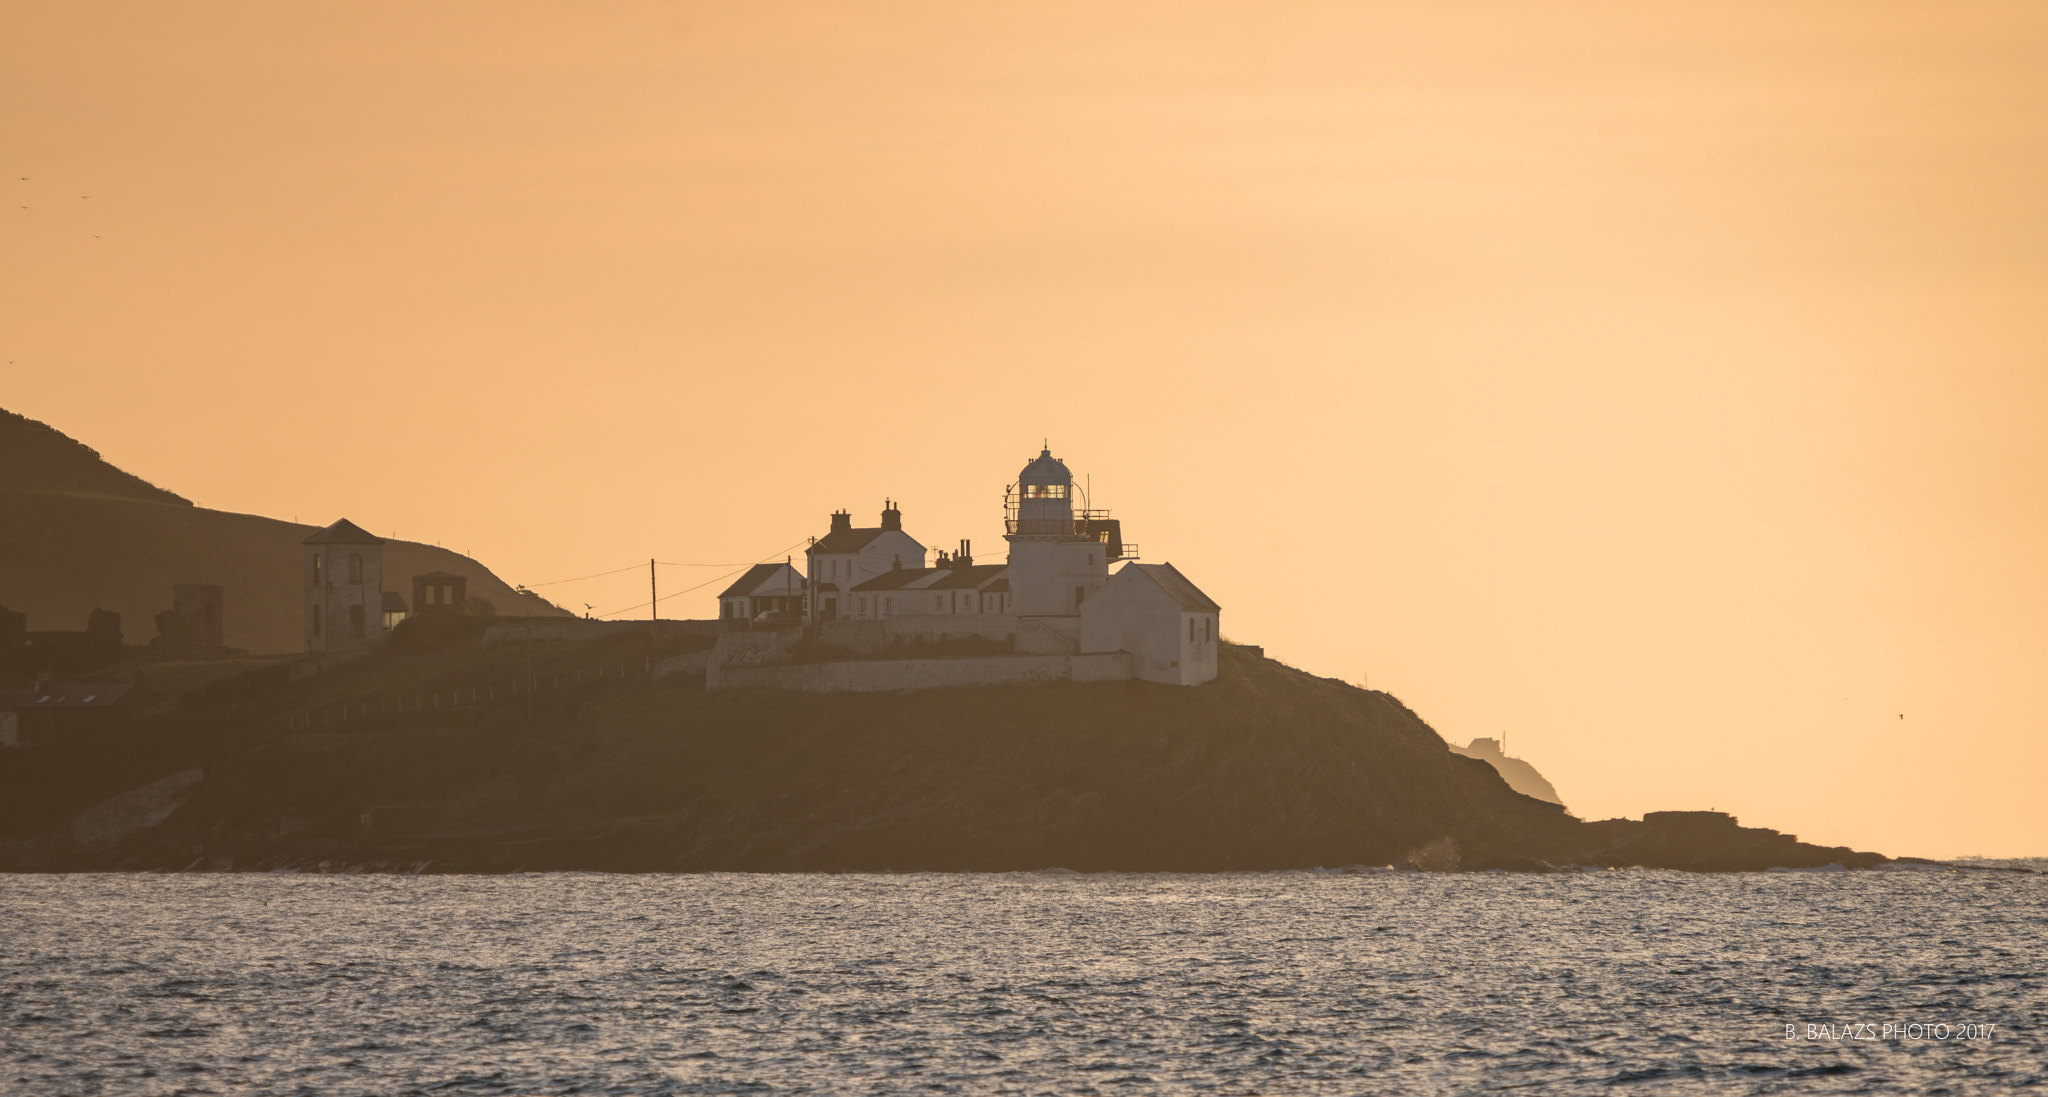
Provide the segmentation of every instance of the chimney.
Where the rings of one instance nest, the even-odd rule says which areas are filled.
[[[959,544],[959,550],[955,557],[961,566],[972,566],[973,560],[971,552],[971,541],[967,539],[962,539]]]
[[[830,532],[834,533],[851,531],[851,517],[850,512],[841,510],[832,512],[830,516]]]
[[[901,514],[894,504],[892,500],[885,500],[885,508],[882,512],[881,519],[881,528],[885,530],[901,531]]]
[[[937,568],[944,569],[951,567],[951,561],[947,553],[943,550],[938,550],[937,557]]]

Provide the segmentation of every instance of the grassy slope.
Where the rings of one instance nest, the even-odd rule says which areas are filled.
[[[94,607],[118,611],[128,643],[147,643],[154,634],[153,614],[169,607],[173,583],[213,583],[225,586],[227,644],[260,653],[302,650],[302,540],[318,527],[196,507],[100,460],[96,452],[39,423],[0,410],[0,550],[0,605],[27,613],[30,629],[81,629]],[[410,576],[438,569],[466,576],[471,594],[489,600],[503,613],[548,614],[564,612],[518,595],[481,564],[447,549],[395,540],[385,547],[385,585],[411,598]]]
[[[1312,676],[1227,647],[1220,681],[1197,689],[1118,683],[827,696],[751,691],[708,693],[694,686],[612,679],[543,698],[530,718],[520,701],[390,726],[376,721],[290,737],[216,761],[203,792],[177,823],[192,833],[269,834],[286,815],[308,818],[310,840],[337,858],[373,856],[353,827],[364,804],[429,804],[444,808],[443,831],[602,831],[603,840],[513,853],[495,863],[475,848],[430,838],[443,860],[485,857],[475,866],[646,869],[1219,869],[1386,863],[1433,839],[1456,835],[1471,853],[1567,843],[1578,826],[1557,808],[1513,793],[1486,764],[1452,755],[1435,733],[1394,698]],[[509,683],[531,657],[538,675],[644,661],[646,640],[628,637],[598,645],[557,644],[470,650],[360,667],[322,682],[281,688],[254,709],[406,696],[456,683]],[[260,840],[242,849],[240,864],[289,851]]]

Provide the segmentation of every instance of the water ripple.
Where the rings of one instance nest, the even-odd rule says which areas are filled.
[[[1579,1092],[1710,1093],[2008,1092],[2047,1084],[2048,876],[1892,871],[1714,876],[1621,871],[1553,876],[1387,874],[828,876],[0,876],[0,1092],[26,1094],[316,1093],[320,1094],[1357,1093]],[[1981,1040],[1809,1038],[1808,1025],[1996,1024]]]

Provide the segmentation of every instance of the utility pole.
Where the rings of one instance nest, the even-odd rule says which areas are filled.
[[[651,596],[650,611],[650,621],[658,621],[658,592],[656,584],[656,561],[651,558],[649,563],[650,573],[650,592]]]

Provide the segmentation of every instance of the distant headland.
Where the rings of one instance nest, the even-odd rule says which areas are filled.
[[[338,523],[322,529],[202,510],[112,467],[62,434],[14,416],[0,422],[0,509],[18,520],[0,580],[0,603],[59,618],[110,604],[152,606],[160,644],[100,640],[66,682],[16,657],[0,695],[16,745],[0,750],[0,870],[753,871],[1210,871],[1356,867],[1450,871],[1642,866],[1712,871],[1880,864],[1881,855],[1809,844],[1714,813],[1655,812],[1641,820],[1579,821],[1541,776],[1477,742],[1458,751],[1393,696],[1308,674],[1220,637],[1218,605],[1170,565],[1140,565],[1108,513],[1073,506],[1071,475],[1046,449],[1012,487],[1008,564],[976,563],[967,544],[927,568],[922,546],[871,551],[901,520],[862,530],[836,515],[798,573],[750,572],[720,594],[717,620],[622,623],[575,618],[510,588],[477,562]],[[279,610],[296,646],[238,644],[222,607]],[[403,552],[412,587],[388,605],[380,577]]]

